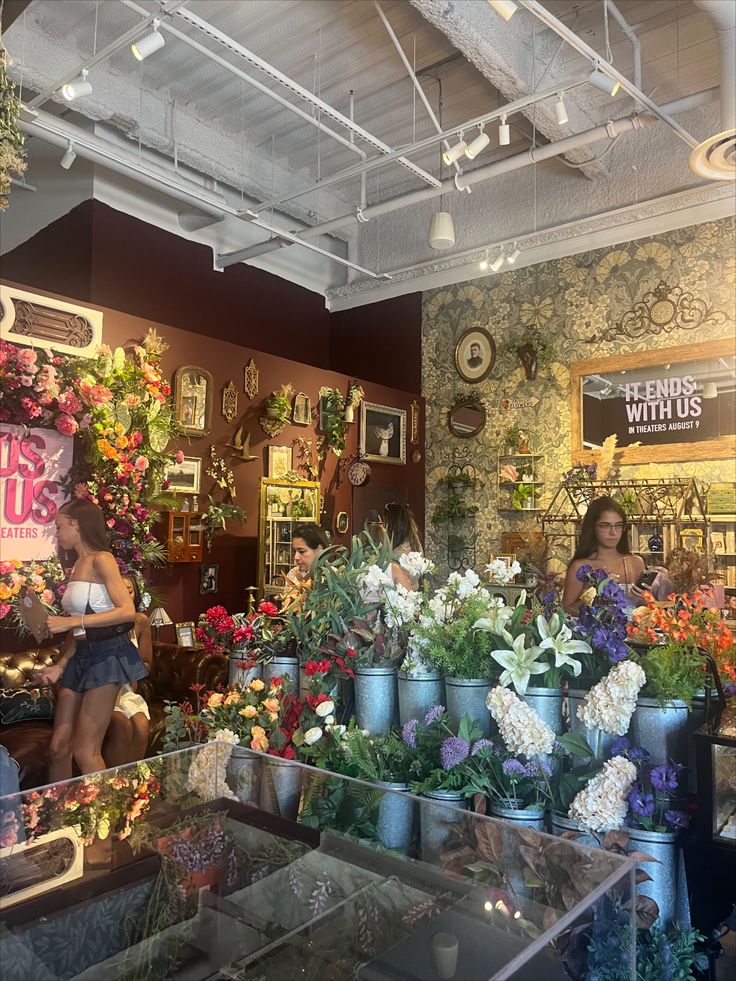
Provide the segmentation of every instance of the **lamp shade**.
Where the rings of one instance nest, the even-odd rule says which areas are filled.
[[[152,627],[159,628],[167,625],[171,625],[173,622],[163,607],[158,607],[153,610],[150,616],[150,624]]]
[[[455,236],[452,218],[450,213],[440,211],[433,215],[430,222],[428,238],[428,243],[433,249],[440,250],[446,249],[452,247],[455,243]]]

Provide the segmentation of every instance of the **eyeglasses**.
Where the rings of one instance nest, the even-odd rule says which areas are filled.
[[[607,531],[611,531],[611,530],[619,532],[623,531],[625,524],[624,522],[620,522],[613,524],[607,522],[597,523],[596,527],[602,530]]]

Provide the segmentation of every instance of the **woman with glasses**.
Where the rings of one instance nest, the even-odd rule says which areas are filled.
[[[592,501],[582,523],[578,547],[567,569],[563,595],[563,606],[566,612],[575,615],[579,609],[581,595],[585,587],[577,578],[577,573],[581,566],[587,565],[604,570],[609,577],[620,584],[630,599],[631,608],[637,606],[637,598],[643,595],[635,583],[646,567],[640,556],[632,554],[629,543],[629,533],[627,517],[621,506],[610,497],[605,496]]]

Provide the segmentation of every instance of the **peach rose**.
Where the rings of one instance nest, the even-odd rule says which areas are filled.
[[[255,679],[251,681],[249,686],[251,690],[258,692],[264,690],[265,686],[264,682],[260,679]]]
[[[224,695],[221,693],[212,693],[209,697],[207,703],[207,708],[214,708],[218,707],[223,704],[224,699]]]
[[[266,752],[269,747],[269,741],[265,733],[265,730],[260,726],[257,725],[253,727],[251,734],[251,749],[261,752]]]
[[[258,714],[257,709],[251,705],[247,705],[237,713],[245,718],[253,718]]]
[[[276,713],[279,709],[279,703],[278,699],[274,698],[266,698],[263,702],[264,709],[271,713]]]
[[[232,691],[225,697],[223,705],[227,706],[236,703],[240,702],[241,698],[240,693],[236,691]]]

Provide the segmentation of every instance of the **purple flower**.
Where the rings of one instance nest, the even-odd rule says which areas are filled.
[[[503,773],[513,781],[524,778],[527,774],[526,768],[518,759],[510,758],[503,762],[502,767]]]
[[[652,785],[656,790],[663,791],[673,791],[677,789],[678,783],[677,770],[674,765],[659,765],[652,768],[650,774],[650,778]]]
[[[631,811],[635,814],[642,817],[651,817],[654,811],[654,798],[652,794],[644,791],[640,784],[635,784],[632,788],[628,795],[628,801]]]
[[[689,817],[687,813],[679,810],[667,810],[664,815],[664,819],[671,830],[683,828],[687,828],[689,824]]]
[[[450,770],[461,763],[468,757],[470,750],[469,744],[462,738],[455,736],[451,736],[444,740],[440,749],[440,759],[442,768],[446,770]]]
[[[625,755],[629,749],[630,745],[629,741],[625,736],[621,736],[612,743],[610,750],[612,756]]]
[[[444,706],[439,704],[430,708],[430,709],[425,716],[424,721],[424,726],[429,726],[442,716],[445,710]]]
[[[736,695],[736,683],[727,683],[723,688],[724,694],[729,697]]]
[[[470,755],[474,757],[482,751],[487,749],[492,751],[495,747],[492,740],[482,738],[478,740],[473,744]]]
[[[411,719],[405,723],[402,729],[402,740],[409,748],[414,749],[416,748],[416,731],[419,723],[417,719]]]
[[[643,763],[648,763],[651,757],[650,753],[642,747],[632,747],[628,752],[628,758],[633,762],[639,761]]]
[[[540,778],[544,776],[549,777],[552,775],[552,768],[547,761],[534,758],[528,762],[525,769],[526,776],[532,779]]]

